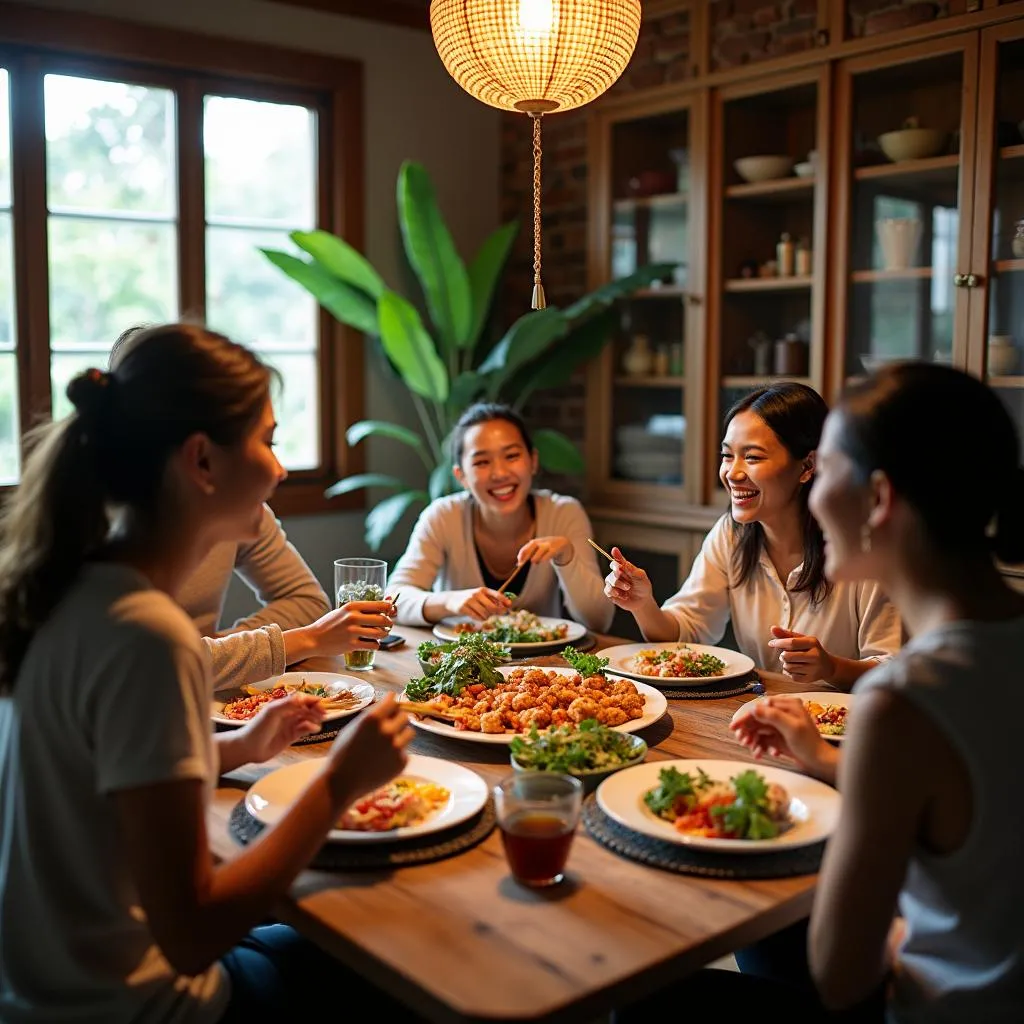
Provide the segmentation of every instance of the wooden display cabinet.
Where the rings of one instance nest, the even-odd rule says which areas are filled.
[[[971,227],[975,207],[974,178],[978,33],[970,33],[841,62],[837,70],[834,210],[833,303],[831,311],[830,392],[833,396],[851,379],[892,360],[916,358],[966,364],[968,299],[963,279],[970,261]],[[883,151],[880,136],[908,147],[929,131],[931,148],[918,155],[894,160]],[[917,120],[908,133],[904,128],[909,119]]]
[[[724,414],[735,401],[755,388],[780,379],[797,380],[820,388],[822,378],[829,153],[827,145],[830,96],[828,68],[814,68],[773,77],[771,81],[746,82],[718,90],[712,105],[709,163],[710,167],[708,348],[709,396],[702,449],[705,455],[704,501],[724,505],[725,498],[718,479],[718,454]],[[736,161],[763,156],[787,157],[793,166],[782,175],[761,181],[743,180]],[[779,242],[785,239],[789,246],[788,265],[779,259]],[[781,341],[786,353],[775,351]]]
[[[588,267],[591,288],[650,259],[678,259],[684,264],[670,282],[622,303],[619,334],[588,372],[588,506],[604,544],[632,544],[648,557],[659,553],[684,576],[703,537],[726,505],[717,477],[723,413],[735,400],[779,376],[808,382],[832,404],[850,381],[891,359],[909,358],[948,362],[985,378],[1001,397],[1024,437],[1024,2],[985,2],[938,24],[873,39],[845,39],[821,53],[760,72],[745,68],[596,104],[590,116],[590,229]],[[682,414],[686,426],[678,473],[642,480],[651,419]],[[626,370],[626,355],[637,335],[682,342],[681,373],[636,374]],[[805,163],[815,150],[813,172],[751,183],[740,178],[734,162],[743,157],[778,154]],[[808,242],[812,258],[800,273],[762,273],[783,233]],[[909,124],[937,133],[925,151],[886,153],[879,138]],[[673,150],[686,149],[689,169],[681,185],[641,197],[630,193],[633,178],[668,184]],[[804,345],[805,361],[776,374],[774,343],[790,334]],[[771,345],[758,355],[756,338]]]
[[[661,104],[626,105],[591,121],[590,201],[597,225],[589,251],[589,274],[596,282],[623,276],[652,261],[677,264],[670,278],[619,303],[617,329],[610,345],[590,369],[587,424],[589,492],[596,503],[639,510],[670,510],[695,501],[701,455],[688,443],[692,424],[701,418],[702,389],[691,385],[703,379],[703,293],[704,181],[693,155],[705,152],[705,104],[696,100]]]

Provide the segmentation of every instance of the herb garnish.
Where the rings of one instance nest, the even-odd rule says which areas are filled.
[[[418,701],[429,700],[432,696],[443,693],[456,697],[467,685],[480,684],[493,689],[503,678],[495,667],[511,659],[509,647],[492,642],[480,634],[466,633],[457,640],[437,645],[428,641],[421,643],[416,651],[421,660],[429,660],[438,649],[442,652],[437,667],[431,675],[412,679],[406,685],[405,692],[410,700]]]
[[[629,734],[620,732],[601,724],[595,719],[586,719],[578,725],[564,725],[541,732],[534,723],[526,737],[516,735],[510,743],[510,752],[521,767],[536,770],[569,773],[620,766],[646,754],[646,743],[636,747],[636,740]]]
[[[593,654],[583,653],[568,645],[562,652],[562,655],[569,665],[579,673],[581,677],[586,678],[597,675],[604,675],[606,667],[609,663],[609,658],[603,658]]]

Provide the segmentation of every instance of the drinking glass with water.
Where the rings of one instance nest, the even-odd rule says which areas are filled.
[[[387,562],[375,558],[354,557],[337,559],[334,563],[334,588],[336,604],[339,608],[351,602],[384,600],[387,574]],[[352,670],[363,671],[372,669],[376,651],[356,650],[344,654],[345,668]]]

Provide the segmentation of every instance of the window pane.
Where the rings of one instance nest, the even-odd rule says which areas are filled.
[[[0,212],[0,349],[8,350],[13,348],[15,341],[13,271],[13,257],[12,220],[10,212]]]
[[[259,350],[283,375],[283,392],[276,398],[279,456],[288,469],[316,468],[320,462],[319,436],[318,307],[312,297],[268,262],[258,248],[263,247],[296,251],[287,234],[294,229],[312,230],[316,223],[316,169],[315,112],[306,107],[208,95],[205,100],[204,133],[206,196],[206,254],[207,320],[212,327]]]
[[[20,475],[19,426],[17,367],[15,355],[9,352],[0,354],[0,484],[16,483]]]
[[[283,382],[283,391],[274,391],[274,407],[278,426],[275,437],[278,448],[277,453],[283,465],[290,469],[313,469],[319,464],[319,435],[320,419],[317,357],[313,354],[303,355],[262,353],[264,359],[280,372]]]
[[[51,210],[63,208],[109,212],[128,212],[172,219],[176,215],[174,94],[170,90],[60,75],[46,75],[44,87],[48,198]]]
[[[260,251],[260,247],[297,251],[285,233],[243,228],[212,227],[207,229],[207,320],[212,327],[243,343],[256,347],[291,348],[308,352],[314,347],[317,329],[317,306],[311,295],[270,263]]]
[[[0,209],[11,206],[10,161],[10,115],[9,92],[9,75],[5,69],[0,68]]]
[[[107,350],[125,328],[145,322],[172,320],[177,314],[176,231],[174,225],[142,224],[107,219],[50,217],[49,228],[51,348],[58,350],[85,346]]]
[[[207,221],[216,222],[223,218],[248,224],[270,222],[294,229],[310,229],[315,223],[316,162],[315,113],[305,107],[207,95],[205,102],[204,135]]]

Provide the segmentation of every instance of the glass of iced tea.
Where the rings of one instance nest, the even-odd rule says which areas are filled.
[[[387,573],[387,562],[379,559],[359,557],[340,558],[334,561],[334,589],[337,608],[354,601],[384,601]],[[376,652],[371,650],[357,650],[345,653],[344,662],[347,669],[361,671],[372,669]]]
[[[522,771],[513,773],[495,787],[494,792],[497,820],[505,852],[513,877],[522,884],[533,887],[551,886],[562,881],[571,843],[580,817],[583,787],[579,779],[558,773]]]

